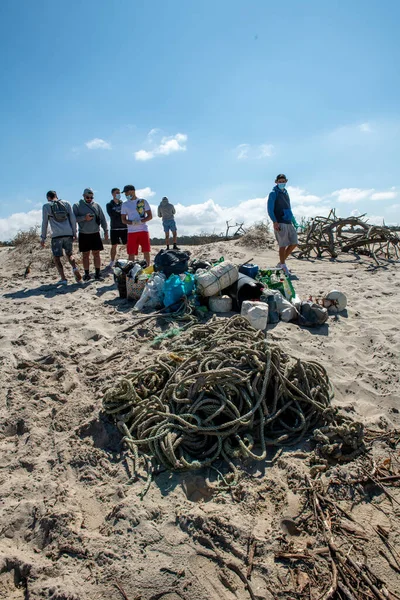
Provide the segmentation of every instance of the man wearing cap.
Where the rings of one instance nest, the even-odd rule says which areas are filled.
[[[180,250],[177,246],[177,230],[176,223],[174,217],[176,211],[174,205],[170,203],[167,197],[163,197],[159,206],[158,207],[158,217],[162,219],[163,227],[165,234],[166,242],[166,246],[169,250],[169,232],[171,231],[173,238],[173,248],[176,250]]]
[[[44,248],[49,224],[51,229],[51,246],[55,264],[61,279],[57,284],[67,286],[67,280],[61,260],[64,251],[72,268],[74,276],[77,282],[81,281],[81,276],[73,255],[73,240],[76,239],[76,219],[69,203],[58,199],[56,191],[47,191],[46,197],[48,202],[43,205],[42,214],[41,245]]]
[[[273,223],[274,233],[279,246],[279,262],[277,267],[283,270],[286,275],[290,276],[290,272],[286,264],[286,260],[296,247],[298,243],[297,233],[294,225],[295,221],[291,208],[290,199],[289,195],[286,189],[287,179],[284,174],[278,174],[275,180],[276,184],[269,195],[267,208],[269,216]]]
[[[153,218],[151,208],[147,201],[136,196],[134,185],[125,185],[123,191],[126,197],[126,202],[122,203],[121,214],[122,222],[127,225],[128,231],[127,252],[130,260],[136,261],[140,246],[148,266],[150,265],[150,241],[147,223]]]
[[[118,244],[127,245],[127,225],[121,221],[121,212],[122,204],[120,191],[119,187],[111,189],[112,199],[105,207],[110,218],[110,226],[111,248],[109,268],[114,267]]]
[[[108,241],[108,228],[105,216],[99,204],[93,201],[94,193],[91,188],[86,188],[83,193],[83,198],[73,206],[73,210],[79,229],[79,235],[78,239],[79,245],[79,251],[82,253],[83,265],[85,272],[83,280],[88,282],[91,278],[89,271],[90,265],[90,252],[92,252],[95,269],[95,279],[99,281],[103,280],[100,274],[101,262],[100,251],[104,250],[100,232],[100,225],[104,233],[104,239]]]

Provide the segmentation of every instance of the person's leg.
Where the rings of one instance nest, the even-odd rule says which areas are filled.
[[[147,232],[140,232],[139,241],[144,257],[145,261],[147,262],[147,266],[150,266],[151,262],[150,253],[151,249],[150,244],[150,240],[149,233]]]
[[[295,244],[294,244],[287,246],[285,249],[285,258],[283,262],[287,261],[286,260],[292,252],[293,252],[297,245]]]
[[[101,251],[95,250],[92,251],[94,265],[95,269],[100,269],[101,265],[101,261],[100,252]]]
[[[54,256],[54,261],[61,280],[66,280],[66,279],[63,266],[61,260],[62,259],[58,256]]]
[[[173,245],[176,246],[177,242],[177,231],[176,229],[172,231],[173,237]]]
[[[281,264],[285,264],[286,256],[286,248],[284,245],[283,247],[279,247],[279,263]]]
[[[63,266],[61,260],[62,255],[63,257],[63,238],[59,237],[60,238],[53,238],[51,241],[51,245],[53,256],[54,262],[58,272],[61,280],[66,280]]]
[[[117,252],[117,244],[111,246],[110,258],[112,263],[116,262],[115,261],[116,256]]]
[[[136,262],[138,261],[139,241],[138,236],[139,238],[139,233],[135,232],[137,233],[128,233],[127,246],[128,259],[131,261]]]
[[[88,272],[90,268],[90,251],[84,251],[86,252],[82,252],[82,258],[83,266],[84,270]]]
[[[169,230],[165,232],[165,236],[166,246],[168,250],[169,248]]]

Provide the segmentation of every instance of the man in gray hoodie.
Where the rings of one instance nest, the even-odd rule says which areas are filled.
[[[76,239],[76,222],[74,214],[69,203],[58,199],[56,192],[51,190],[47,194],[47,204],[43,205],[42,212],[41,246],[45,248],[45,244],[49,223],[51,230],[51,246],[55,264],[61,279],[58,284],[63,285],[67,285],[67,281],[61,259],[64,250],[72,269],[75,279],[79,282],[82,278],[73,255],[73,240]]]
[[[173,237],[173,249],[180,250],[177,246],[177,230],[176,223],[174,217],[176,211],[174,206],[169,201],[167,197],[163,197],[161,202],[158,208],[158,217],[162,219],[163,227],[165,234],[166,242],[166,246],[169,250],[169,233],[171,230]]]
[[[73,211],[79,227],[79,235],[78,239],[79,245],[79,251],[82,253],[83,265],[85,272],[83,280],[88,282],[91,278],[89,271],[90,263],[90,252],[92,252],[95,269],[95,279],[99,281],[103,280],[100,274],[101,262],[100,252],[104,249],[100,233],[100,225],[104,233],[104,239],[108,241],[108,225],[104,214],[100,205],[94,202],[94,191],[90,188],[85,188],[82,199],[73,206]]]

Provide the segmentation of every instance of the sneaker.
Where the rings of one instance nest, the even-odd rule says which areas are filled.
[[[56,285],[60,285],[64,286],[68,285],[68,283],[66,279],[61,279],[63,280],[59,280]]]
[[[115,265],[115,261],[110,261],[110,262],[107,268],[110,269],[112,269]]]
[[[292,275],[286,264],[282,264],[281,267],[281,268],[285,274],[286,276],[290,277]]]
[[[91,275],[89,274],[85,274],[83,277],[83,281],[87,281],[91,280]]]
[[[100,275],[95,275],[95,281],[99,281],[102,282],[106,280]]]
[[[178,244],[174,244],[173,246],[173,250],[174,249],[179,251],[181,249],[176,245]]]
[[[74,276],[76,280],[79,284],[80,281],[81,283],[82,277],[80,273],[78,268],[74,268],[73,271]]]

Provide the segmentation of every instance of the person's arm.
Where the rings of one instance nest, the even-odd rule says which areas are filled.
[[[273,223],[273,226],[274,230],[278,230],[278,232],[280,228],[276,218],[274,210],[275,208],[276,197],[276,193],[277,192],[273,191],[269,193],[267,208],[268,214],[270,218]]]
[[[44,246],[47,235],[48,223],[48,218],[47,205],[43,205],[42,210],[42,218],[41,239],[41,245]]]
[[[172,212],[174,216],[176,213],[175,207],[173,205],[172,208]]]
[[[159,218],[162,218],[161,210],[161,206],[158,206],[158,210],[157,213]]]
[[[152,220],[153,217],[151,208],[147,201],[145,201],[145,207],[144,205],[145,213],[145,217],[140,220],[142,221],[140,222],[145,223],[149,221]]]
[[[100,205],[98,205],[100,219],[100,223],[104,233],[104,239],[107,240],[108,240],[108,226],[107,221],[105,217],[104,213]]]
[[[67,202],[68,214],[70,223],[73,233],[73,237],[76,238],[77,236],[76,227],[77,225],[75,215],[70,204],[68,203]]]
[[[112,218],[113,214],[112,212],[111,203],[107,203],[106,206],[107,213],[110,218]]]
[[[73,210],[76,220],[76,222],[79,223],[89,220],[92,218],[88,213],[84,215],[83,216],[79,214],[79,205],[74,203]]]

